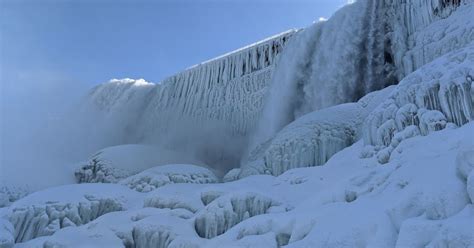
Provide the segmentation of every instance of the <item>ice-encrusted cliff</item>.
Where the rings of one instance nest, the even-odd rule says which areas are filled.
[[[286,125],[300,116],[312,111],[342,103],[355,101],[369,92],[397,83],[407,75],[423,65],[446,53],[463,47],[474,40],[474,23],[467,17],[472,15],[472,1],[419,0],[395,1],[361,0],[339,10],[329,20],[316,23],[296,34],[282,54],[282,62],[277,65],[261,119],[252,141],[254,146],[264,142]]]
[[[102,145],[108,146],[129,143],[150,143],[157,144],[169,149],[190,153],[198,153],[198,158],[211,165],[231,164],[228,168],[237,166],[245,141],[245,136],[255,126],[262,108],[264,97],[280,53],[297,30],[290,30],[216,58],[191,67],[156,84],[140,80],[124,79],[111,81],[94,88],[87,97],[82,110],[83,118],[95,123],[97,131],[105,140]],[[222,143],[228,143],[232,140],[233,146],[222,146]]]
[[[443,55],[470,45],[474,40],[474,23],[470,17],[474,11],[473,1],[387,1],[365,0],[356,2],[336,12],[328,21],[319,22],[295,35],[282,54],[281,61],[277,66],[259,124],[251,139],[249,154],[268,143],[270,139],[280,136],[279,130],[285,131],[284,127],[294,121],[301,122],[299,117],[310,112],[346,102],[353,102],[370,92],[394,84],[424,65]],[[281,144],[273,157],[265,156],[265,167],[271,166],[272,162],[266,161],[287,161],[272,170],[282,172],[289,168],[306,164],[316,165],[324,163],[328,156],[322,153],[332,154],[352,143],[342,137],[348,136],[341,133],[333,138],[323,139],[319,138],[312,142],[298,142],[294,139],[297,144]],[[304,154],[315,154],[308,157],[321,162],[309,162],[299,156],[303,153],[294,150],[306,150]],[[249,164],[247,159],[243,160],[243,169],[250,167],[262,167],[262,162]],[[320,124],[314,122],[312,129],[322,131]],[[346,114],[347,122],[352,122],[355,117]],[[470,98],[463,97],[467,103],[463,106],[470,106]],[[468,113],[463,122],[472,119]],[[306,146],[311,143],[315,143],[312,149]],[[328,118],[321,113],[319,118]],[[336,121],[333,126],[338,126]]]

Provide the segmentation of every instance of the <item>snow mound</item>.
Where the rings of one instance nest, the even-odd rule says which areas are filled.
[[[388,162],[390,155],[402,140],[421,134],[425,135],[449,127],[460,126],[474,119],[474,71],[473,67],[474,61],[474,44],[453,52],[449,53],[422,67],[404,78],[391,95],[369,115],[364,125],[364,140],[367,145],[371,145],[378,157],[380,163]]]
[[[8,219],[14,226],[14,234],[15,242],[24,242],[38,237],[51,235],[60,229],[72,226],[77,226],[85,224],[95,219],[100,216],[111,212],[124,210],[131,204],[128,200],[136,197],[135,193],[122,186],[102,184],[104,185],[83,184],[81,185],[70,185],[47,189],[47,190],[36,192],[16,202],[9,207]]]
[[[159,147],[143,145],[121,145],[103,149],[92,156],[90,160],[82,164],[75,172],[75,176],[78,183],[90,183],[95,182],[114,183],[120,180],[136,174],[152,167],[162,165],[178,163],[188,163],[202,165],[199,161],[193,159],[189,156],[170,150],[164,149]]]
[[[179,183],[207,184],[212,183],[217,183],[218,181],[217,177],[208,169],[190,164],[172,164],[168,165],[158,166],[144,171],[136,175],[132,176],[120,181],[121,184],[139,192],[149,192],[168,184]]]
[[[387,87],[386,89],[371,93],[361,99],[356,103],[351,103],[339,105],[310,113],[298,119],[287,126],[283,129],[270,141],[257,148],[252,156],[254,160],[262,158],[257,154],[262,152],[258,150],[266,149],[263,155],[263,161],[251,163],[252,161],[242,168],[241,177],[245,172],[245,170],[253,170],[261,174],[279,175],[290,169],[302,167],[310,167],[324,164],[331,156],[354,143],[360,135],[360,128],[365,119],[372,110],[392,91],[393,87]],[[267,146],[267,148],[261,148]]]

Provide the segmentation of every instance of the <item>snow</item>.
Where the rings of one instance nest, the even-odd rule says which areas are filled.
[[[389,162],[381,167],[374,158],[360,158],[359,154],[364,147],[362,140],[335,154],[324,166],[293,169],[277,177],[264,175],[254,176],[223,184],[169,184],[145,194],[132,191],[123,186],[104,184],[86,184],[66,186],[33,194],[13,204],[9,209],[13,209],[17,206],[43,205],[50,201],[57,201],[57,205],[86,201],[85,194],[94,194],[98,198],[108,196],[122,199],[122,209],[102,215],[82,225],[63,228],[49,236],[45,236],[23,243],[24,247],[40,247],[44,244],[64,245],[70,247],[79,246],[78,239],[92,246],[171,245],[189,245],[187,247],[215,247],[266,246],[273,247],[286,244],[290,247],[352,246],[387,247],[423,244],[429,244],[434,247],[443,244],[472,244],[473,213],[467,181],[459,176],[458,168],[465,168],[456,158],[468,156],[474,140],[474,121],[455,129],[446,129],[424,136],[418,136],[401,141]],[[425,144],[438,144],[429,147]],[[74,189],[79,193],[73,195]]]
[[[132,144],[128,145],[124,145],[109,147],[101,150],[94,154],[88,161],[80,163],[76,169],[75,174],[76,179],[79,183],[102,182],[115,182],[153,167],[161,165],[166,165],[172,163],[191,163],[201,165],[205,165],[191,156],[174,151],[155,146]]]
[[[168,165],[158,166],[144,171],[136,175],[128,177],[119,183],[139,192],[150,192],[157,188],[168,184],[177,183],[207,184],[212,183],[217,183],[218,181],[217,177],[209,170],[205,168],[187,164],[170,164]]]

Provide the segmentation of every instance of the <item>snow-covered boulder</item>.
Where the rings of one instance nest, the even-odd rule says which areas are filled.
[[[460,126],[474,119],[474,90],[473,86],[474,64],[474,43],[469,46],[447,54],[412,73],[402,80],[390,96],[370,114],[364,125],[364,140],[366,144],[374,146],[378,153],[379,161],[383,163],[388,162],[388,157],[400,142],[404,139],[419,134],[424,135],[443,129],[448,126]]]
[[[124,179],[119,183],[139,192],[149,192],[168,184],[181,183],[202,184],[217,183],[218,180],[214,173],[208,169],[203,167],[187,164],[171,164],[169,165],[157,166],[146,170],[136,175]]]
[[[270,208],[281,204],[265,196],[253,193],[238,193],[236,194],[230,194],[222,196],[211,202],[201,211],[196,214],[195,223],[196,231],[200,237],[209,239],[215,237],[224,233],[235,225],[246,219],[259,215],[267,213]]]
[[[120,180],[143,171],[150,168],[161,165],[180,163],[186,163],[204,165],[190,156],[177,152],[158,147],[145,145],[121,145],[103,149],[95,154],[91,159],[85,162],[81,163],[75,172],[75,176],[78,183],[91,183],[95,182],[114,183]]]
[[[383,90],[371,93],[366,96],[355,103],[351,103],[339,105],[310,113],[298,119],[287,126],[277,134],[274,138],[262,146],[267,148],[257,147],[257,150],[265,150],[263,153],[263,161],[259,159],[258,154],[263,152],[254,151],[256,158],[254,161],[250,161],[242,167],[241,178],[244,171],[254,171],[267,174],[279,175],[290,169],[315,166],[324,164],[330,157],[339,151],[353,144],[361,135],[360,127],[368,115],[391,91],[394,87],[389,87]]]
[[[63,228],[82,225],[91,221],[102,215],[111,212],[124,210],[133,205],[138,198],[136,192],[122,186],[109,184],[83,184],[79,185],[67,185],[36,192],[12,204],[9,208],[7,214],[9,220],[14,227],[14,234],[15,242],[22,242],[42,236],[50,235]]]

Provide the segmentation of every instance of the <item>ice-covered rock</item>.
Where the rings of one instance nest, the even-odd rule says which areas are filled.
[[[16,202],[9,207],[8,219],[14,225],[14,234],[15,242],[22,242],[42,236],[50,235],[65,227],[82,225],[91,221],[102,215],[111,212],[124,210],[131,204],[137,193],[125,187],[116,185],[104,185],[83,184],[81,185],[72,185],[57,187],[34,193]]]
[[[229,182],[234,181],[239,179],[239,174],[241,173],[241,169],[239,168],[235,168],[227,172],[223,178],[223,182]]]
[[[272,206],[276,206],[280,204],[270,198],[254,193],[240,193],[238,194],[231,194],[217,198],[205,207],[206,208],[196,214],[195,225],[196,231],[200,237],[209,239],[215,237],[224,233],[235,225],[248,218],[258,215],[265,214]]]
[[[256,159],[243,166],[241,174],[250,170],[258,173],[262,172],[266,174],[279,175],[288,170],[294,168],[315,166],[324,164],[333,154],[353,144],[361,135],[360,128],[366,117],[391,91],[394,87],[389,87],[383,90],[371,93],[361,99],[356,103],[351,103],[339,105],[314,112],[301,117],[287,126],[281,131],[271,140],[256,149],[265,150],[265,153],[254,151]],[[263,161],[258,161],[258,155],[263,156]]]
[[[364,140],[367,145],[378,146],[380,150],[388,151],[382,148],[392,145],[393,149],[400,141],[392,142],[396,135],[398,140],[403,136],[412,136],[419,132],[422,136],[443,129],[450,123],[460,126],[474,119],[474,99],[472,95],[473,90],[471,77],[474,73],[474,43],[469,46],[447,54],[424,66],[404,78],[389,97],[369,115],[364,125]],[[412,126],[414,125],[420,129],[416,131]],[[397,136],[400,132],[405,133]]]
[[[86,162],[81,163],[75,172],[75,176],[78,183],[91,183],[95,182],[114,183],[120,180],[136,174],[145,170],[156,166],[177,163],[188,163],[202,165],[203,164],[190,156],[174,151],[155,146],[141,145],[121,145],[103,149],[92,156],[92,158]]]
[[[168,165],[164,165],[151,168],[133,176],[131,176],[121,181],[119,183],[139,192],[149,192],[168,184],[179,183],[206,184],[219,182],[217,178],[212,171],[203,167],[187,164],[172,164]]]

